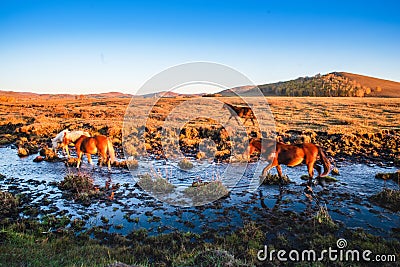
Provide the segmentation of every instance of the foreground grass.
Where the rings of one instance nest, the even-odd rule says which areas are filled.
[[[197,234],[189,232],[176,232],[154,236],[148,236],[146,229],[136,230],[126,236],[108,233],[94,229],[77,235],[71,229],[58,232],[47,232],[48,226],[34,221],[20,221],[3,227],[0,233],[0,266],[107,266],[112,263],[119,262],[136,266],[267,266],[281,266],[286,264],[275,259],[270,262],[258,262],[257,253],[266,244],[271,249],[284,249],[288,251],[292,249],[313,249],[320,251],[329,247],[335,247],[337,238],[345,238],[349,244],[348,249],[370,250],[375,254],[390,254],[400,258],[400,243],[394,239],[385,239],[365,233],[362,229],[340,229],[333,222],[327,223],[321,222],[311,219],[305,224],[292,223],[298,218],[295,213],[286,217],[278,216],[277,228],[272,229],[263,222],[248,222],[241,228],[230,233],[221,235],[218,231],[207,231],[201,234]],[[346,266],[345,262],[320,262],[318,266]],[[352,262],[352,266],[367,266],[366,263],[361,263]],[[267,234],[277,234],[275,238],[267,238]],[[396,262],[392,263],[383,266],[396,266]]]
[[[128,254],[124,253],[125,248],[110,248],[100,245],[93,241],[79,241],[66,237],[54,237],[38,238],[30,234],[4,231],[1,233],[2,239],[0,258],[0,266],[104,266],[112,262],[117,258],[129,263],[134,263],[134,259]]]

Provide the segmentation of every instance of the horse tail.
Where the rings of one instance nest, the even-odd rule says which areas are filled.
[[[318,147],[318,149],[319,155],[322,161],[324,169],[324,171],[323,173],[319,175],[319,177],[323,177],[327,176],[330,171],[331,164],[329,160],[326,156],[322,148],[320,147]]]
[[[107,142],[107,148],[111,163],[114,163],[115,161],[115,152],[111,141],[109,139]]]

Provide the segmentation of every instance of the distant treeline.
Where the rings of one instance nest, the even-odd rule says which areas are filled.
[[[326,97],[362,97],[373,94],[382,90],[381,87],[371,88],[362,85],[356,81],[351,80],[338,73],[335,72],[324,75],[318,74],[312,77],[301,77],[294,80],[263,85],[258,86],[261,91],[264,95],[291,96],[303,96]]]

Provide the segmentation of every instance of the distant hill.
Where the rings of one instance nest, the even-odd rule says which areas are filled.
[[[371,88],[376,88],[380,87],[381,89],[380,93],[375,91],[377,90],[373,90],[376,92],[370,95],[374,96],[385,97],[400,97],[400,83],[388,80],[381,79],[367,76],[349,73],[343,72],[339,72],[338,75],[342,75],[344,77],[349,79],[350,80],[355,81],[363,85],[364,86]]]
[[[0,90],[0,101],[7,102],[12,102],[18,99],[43,99],[41,100],[50,99],[73,99],[96,98],[130,98],[134,95],[115,92],[104,93],[94,94],[81,95],[73,94],[40,94],[28,92],[20,92],[6,91]]]
[[[161,92],[145,94],[139,96],[146,98],[161,98],[159,97],[167,98],[184,97],[191,97],[202,96],[206,94],[183,94],[170,91],[161,91]]]
[[[274,83],[259,85],[258,87],[264,96],[296,96],[351,97],[400,97],[400,82],[396,82],[367,76],[343,72],[334,72],[323,75],[319,74],[311,77],[302,77],[292,80]],[[41,94],[26,92],[0,91],[0,102],[13,102],[17,99],[73,99],[96,98],[100,99],[107,98],[123,98],[142,97],[146,98],[159,97],[167,97],[171,98],[178,97],[219,96],[235,96],[239,94],[242,96],[258,96],[257,87],[253,86],[240,86],[213,94],[183,94],[167,91],[160,92],[143,95],[136,95],[114,92],[81,95],[71,94]]]
[[[311,77],[301,77],[293,80],[275,83],[260,85],[258,87],[265,96],[301,96],[346,97],[400,97],[400,83],[367,76],[343,72],[334,72],[323,75],[318,74]],[[258,95],[256,92],[257,88],[249,86],[245,86],[237,88],[229,89],[217,93],[222,96],[235,96],[237,92],[245,96],[251,96]]]

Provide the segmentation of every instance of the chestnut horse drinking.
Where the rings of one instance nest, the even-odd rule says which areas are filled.
[[[262,176],[264,179],[268,171],[274,167],[276,167],[279,176],[282,180],[282,169],[280,164],[282,164],[293,167],[303,163],[307,165],[309,177],[309,181],[310,183],[314,175],[314,167],[318,172],[318,177],[323,177],[329,174],[331,164],[321,147],[311,143],[307,143],[290,145],[279,142],[277,142],[275,148],[269,157],[271,163],[263,169]],[[261,139],[252,139],[249,143],[249,155],[255,151],[259,151],[261,154],[265,154],[268,149],[271,149],[271,146],[276,142],[271,142],[263,146],[261,144]],[[321,160],[325,171],[321,173],[321,167],[315,164],[319,156]]]
[[[83,154],[86,154],[89,163],[92,164],[91,154],[95,154],[99,153],[101,157],[100,166],[101,167],[103,161],[106,161],[108,165],[108,169],[111,170],[111,165],[115,160],[115,154],[114,149],[112,143],[106,136],[102,135],[98,135],[93,137],[88,137],[83,135],[77,139],[75,143],[76,151],[77,151],[78,159],[77,168],[79,168]]]
[[[68,129],[64,129],[66,130],[61,131],[55,138],[51,139],[52,143],[52,147],[55,152],[59,143],[61,144],[62,152],[67,154],[68,158],[70,157],[70,152],[69,154],[68,146],[70,142],[75,142],[80,136],[84,135],[90,137],[90,133],[83,131],[69,131]]]

